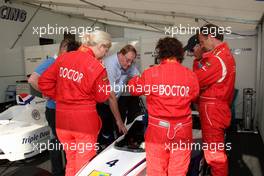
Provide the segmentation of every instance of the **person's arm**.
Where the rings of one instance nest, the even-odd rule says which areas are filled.
[[[128,83],[130,79],[136,76],[139,76],[140,74],[140,73],[135,64],[133,64],[130,69],[127,76],[126,81],[126,85]]]
[[[199,83],[196,75],[194,74],[193,73],[191,81],[192,87],[191,85],[192,92],[191,94],[192,98],[192,102],[197,103],[197,102],[199,95],[200,90],[199,85]]]
[[[55,60],[52,58],[47,58],[49,59],[45,59],[34,71],[29,78],[28,81],[35,90],[40,91],[38,85],[38,83],[40,75],[42,75],[42,74],[49,66],[53,64]]]
[[[119,96],[118,92],[114,92],[114,90],[115,90],[113,86],[122,86],[122,84],[120,80],[119,83],[116,83],[117,77],[116,79],[116,75],[118,75],[118,68],[113,65],[113,63],[107,62],[104,63],[106,68],[109,81],[111,86],[109,99],[108,100],[111,111],[113,114],[117,125],[119,130],[119,132],[121,132],[125,134],[127,133],[127,130],[122,120],[120,112],[118,107],[117,96]]]
[[[224,79],[226,72],[227,71],[225,66],[223,62],[222,62],[216,57],[211,57],[209,61],[206,61],[204,65],[202,65],[202,67],[194,71],[196,73],[199,83],[201,89],[203,89],[211,85]]]
[[[118,92],[114,92],[115,89],[116,90],[114,86],[119,87],[117,88],[121,88],[123,84],[122,83],[122,77],[119,78],[119,82],[117,82],[117,75],[119,75],[118,73],[118,69],[116,68],[112,65],[106,65],[107,74],[111,87],[111,92],[112,90],[115,94],[116,97],[120,97],[118,96],[122,95]]]
[[[133,64],[131,70],[130,74],[129,75],[130,78],[132,78],[132,77],[140,75],[140,73],[135,64]]]
[[[97,102],[101,103],[106,101],[109,97],[110,95],[110,91],[108,90],[109,84],[110,86],[109,81],[107,75],[106,70],[103,70],[102,72],[95,81],[94,86],[95,98],[96,102]]]
[[[130,80],[128,83],[128,88],[131,95],[136,96],[140,96],[145,94],[145,90],[144,92],[145,88],[144,89],[145,85],[145,72],[142,72],[144,73],[140,76],[135,76],[131,79]]]
[[[38,83],[38,87],[40,91],[41,91],[43,95],[52,98],[54,101],[56,96],[56,91],[57,75],[59,71],[58,65],[60,61],[60,57],[58,57],[54,63],[39,77]]]
[[[196,57],[193,61],[193,71],[195,71],[199,69],[199,65],[200,65],[199,61]]]
[[[33,72],[29,78],[28,80],[28,84],[29,82],[30,84],[35,90],[39,91],[38,85],[38,81],[40,76],[38,73],[34,72]]]
[[[122,120],[121,115],[119,110],[116,96],[114,92],[112,92],[114,91],[110,92],[109,101],[109,105],[111,110],[113,114],[117,125],[120,133],[122,132],[122,133],[126,134],[127,132],[127,130]]]

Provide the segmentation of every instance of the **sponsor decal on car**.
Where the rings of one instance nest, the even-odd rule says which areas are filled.
[[[111,176],[111,174],[100,171],[94,170],[87,176]]]

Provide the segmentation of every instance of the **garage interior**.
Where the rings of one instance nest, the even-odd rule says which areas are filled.
[[[113,46],[108,55],[115,52],[122,46],[129,43],[134,45],[138,51],[137,63],[141,72],[155,63],[153,54],[155,45],[158,39],[165,36],[177,37],[185,45],[192,34],[172,34],[172,28],[176,26],[175,30],[181,26],[186,28],[176,31],[185,33],[190,27],[200,27],[207,23],[211,23],[225,27],[230,27],[232,34],[224,36],[236,60],[237,73],[235,86],[237,95],[232,108],[232,124],[227,133],[226,140],[232,143],[232,150],[228,152],[230,176],[264,176],[264,65],[264,0],[224,0],[220,1],[200,0],[188,0],[184,1],[172,0],[81,0],[1,0],[0,4],[1,8],[0,16],[0,113],[15,104],[15,95],[24,92],[34,95],[41,96],[38,92],[34,91],[26,81],[28,77],[34,70],[47,56],[55,53],[61,40],[69,35],[79,41],[78,34],[72,35],[68,33],[59,33],[56,29],[68,27],[83,29],[77,27],[89,27],[89,31],[96,28],[109,32],[113,39]],[[0,176],[32,175],[49,175],[51,170],[49,155],[46,151],[36,156],[23,160],[16,161],[0,160]],[[193,57],[186,53],[183,65],[192,68]],[[45,30],[49,27],[54,28],[52,32]]]

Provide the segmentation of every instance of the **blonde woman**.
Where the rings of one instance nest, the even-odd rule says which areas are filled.
[[[97,143],[97,137],[101,127],[101,121],[96,110],[96,103],[106,101],[109,97],[109,93],[100,88],[109,86],[106,70],[103,66],[100,61],[108,51],[111,46],[111,38],[108,33],[101,31],[95,31],[84,36],[82,40],[83,43],[78,50],[64,54],[58,57],[56,61],[39,79],[39,88],[44,95],[56,100],[56,129],[58,137],[66,153],[67,162],[66,169],[66,176],[74,176],[82,166],[94,156],[98,148]]]

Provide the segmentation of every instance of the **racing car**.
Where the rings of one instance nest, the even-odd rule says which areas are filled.
[[[12,106],[0,114],[0,159],[6,159],[10,161],[14,161],[28,158],[36,155],[40,153],[40,149],[41,145],[47,145],[48,141],[50,137],[50,130],[47,122],[45,116],[45,110],[46,100],[41,98],[26,94],[21,94],[16,97],[17,101],[17,105]]]
[[[127,134],[120,137],[114,142],[94,158],[83,167],[82,166],[81,170],[75,175],[80,176],[136,176],[134,175],[141,176],[146,175],[146,157],[145,150],[144,133],[147,125],[146,115],[139,115],[133,122],[133,123],[126,127],[129,129]],[[192,150],[192,158],[190,163],[188,175],[193,176],[201,176],[203,171],[202,167],[204,162],[203,155],[201,150]],[[193,129],[193,133],[194,143],[201,143],[201,130]],[[193,112],[193,114],[197,114],[197,112]]]

